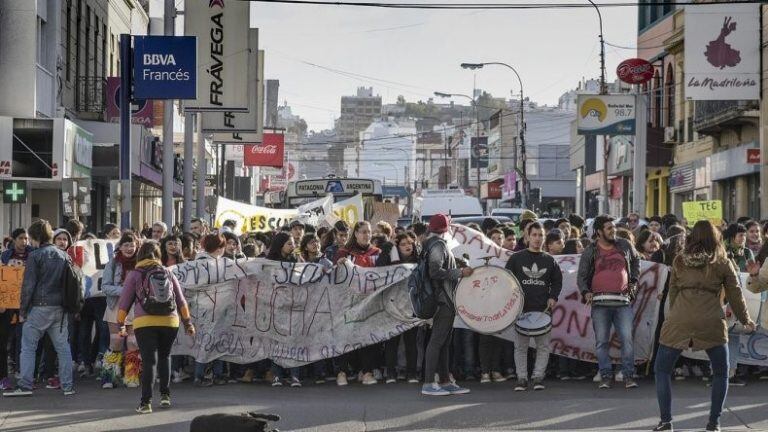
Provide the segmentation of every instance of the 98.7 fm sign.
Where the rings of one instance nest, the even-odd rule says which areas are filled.
[[[634,95],[601,95],[583,94],[578,96],[577,123],[577,132],[581,135],[634,135],[636,130],[636,100]]]

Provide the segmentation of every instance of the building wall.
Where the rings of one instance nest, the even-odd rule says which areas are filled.
[[[20,117],[36,117],[36,97],[43,97],[37,93],[36,82],[37,65],[36,67],[38,10],[36,1],[20,0],[0,0],[0,74],[3,78],[0,82],[0,115]]]

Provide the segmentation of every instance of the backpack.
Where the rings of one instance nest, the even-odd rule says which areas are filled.
[[[80,313],[84,304],[83,285],[82,274],[79,268],[75,265],[71,259],[67,256],[63,276],[63,306],[65,313],[74,314]]]
[[[139,303],[144,311],[149,315],[168,315],[175,311],[176,307],[175,296],[173,286],[168,271],[162,267],[154,267],[143,272],[142,289],[138,297]]]
[[[438,293],[433,285],[429,275],[428,263],[431,250],[437,242],[433,242],[429,247],[424,249],[419,256],[417,266],[412,272],[408,279],[408,289],[410,298],[415,316],[420,319],[429,319],[433,318],[437,310],[438,302]]]

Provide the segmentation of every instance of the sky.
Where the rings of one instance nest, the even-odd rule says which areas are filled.
[[[408,101],[428,100],[435,91],[472,94],[473,83],[497,97],[510,97],[511,92],[519,94],[519,84],[511,70],[497,66],[475,71],[460,69],[461,62],[504,62],[513,66],[521,76],[526,96],[541,104],[556,105],[560,95],[576,87],[583,78],[598,78],[600,73],[599,24],[596,9],[474,10],[413,10],[282,4],[253,2],[251,6],[251,27],[260,28],[260,48],[265,50],[265,78],[280,80],[279,98],[281,106],[285,100],[294,112],[307,121],[310,130],[330,129],[339,114],[341,95],[354,95],[358,86],[372,87],[385,103],[394,103],[400,94]],[[616,78],[615,70],[619,61],[636,56],[637,7],[601,8],[606,43],[631,48],[627,49],[606,45],[606,68],[608,82]],[[466,99],[456,98],[456,103],[467,103]]]

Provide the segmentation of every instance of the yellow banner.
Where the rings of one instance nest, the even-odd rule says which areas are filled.
[[[690,227],[696,222],[702,220],[708,220],[718,225],[722,222],[723,214],[722,201],[718,200],[712,200],[710,201],[699,201],[685,202],[682,204],[683,208],[683,215]]]

